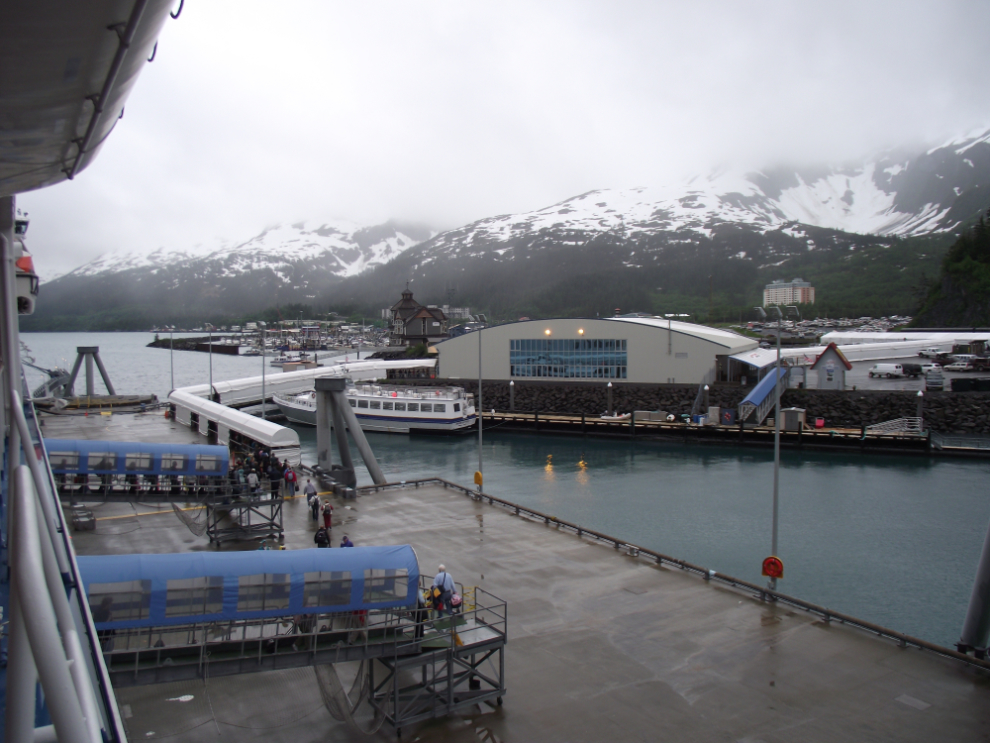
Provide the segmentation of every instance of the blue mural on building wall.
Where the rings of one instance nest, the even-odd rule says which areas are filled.
[[[627,341],[623,339],[560,339],[543,338],[510,340],[510,376],[515,377],[565,378],[588,379],[625,379],[627,375]]]

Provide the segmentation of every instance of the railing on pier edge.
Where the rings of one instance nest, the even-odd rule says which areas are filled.
[[[604,420],[596,416],[570,413],[550,413],[543,411],[489,411],[482,414],[486,423],[485,430],[527,430],[565,435],[585,435],[683,441],[689,438],[699,441],[711,440],[716,443],[737,442],[744,444],[773,445],[774,426],[757,426],[750,424],[699,424],[650,420],[634,415],[623,421]],[[802,425],[799,430],[780,430],[782,446],[793,447],[844,449],[856,448],[864,452],[876,452],[878,446],[899,453],[930,453],[929,430],[919,433],[897,432],[870,433],[865,425],[857,429],[821,429]]]
[[[438,478],[429,478],[361,487],[357,489],[358,494],[367,494],[400,487],[420,487],[426,485],[437,485],[460,492],[474,499],[511,511],[514,515],[526,517],[574,533],[581,538],[585,537],[611,545],[617,550],[625,548],[629,556],[652,558],[658,568],[668,565],[699,576],[703,579],[755,592],[761,600],[786,604],[820,616],[827,624],[833,620],[897,642],[901,648],[914,647],[990,671],[990,660],[984,660],[827,608],[754,583],[714,571],[703,567],[561,519],[521,505]]]

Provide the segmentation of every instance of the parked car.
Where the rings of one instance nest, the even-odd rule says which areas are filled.
[[[941,368],[934,368],[927,372],[925,378],[925,387],[926,391],[944,391],[944,377]]]
[[[918,354],[919,356],[925,358],[936,358],[940,352],[938,348],[927,348],[922,350]]]
[[[933,362],[929,362],[919,365],[921,366],[922,374],[927,375],[930,371],[935,370],[941,371],[942,367],[940,364]]]
[[[881,363],[875,365],[869,370],[868,374],[870,378],[879,377],[893,378],[903,376],[904,372],[902,365],[898,364]]]
[[[956,361],[956,362],[949,364],[944,367],[944,371],[955,372],[968,372],[975,371],[973,364],[967,361]]]
[[[901,365],[903,374],[912,378],[917,378],[921,376],[923,372],[923,368],[921,364],[909,363],[902,363]]]

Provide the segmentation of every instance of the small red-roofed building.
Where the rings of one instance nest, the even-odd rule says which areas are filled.
[[[845,372],[853,369],[851,364],[839,349],[835,343],[830,343],[818,357],[810,369],[818,372],[818,389],[828,389],[843,390],[845,386]]]

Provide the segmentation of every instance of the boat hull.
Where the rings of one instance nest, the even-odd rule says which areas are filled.
[[[476,427],[476,416],[472,414],[460,418],[450,419],[429,419],[375,416],[354,412],[363,431],[407,434],[412,433],[451,434],[465,433]],[[276,398],[275,401],[287,420],[293,423],[309,426],[316,426],[316,408],[298,406]]]

